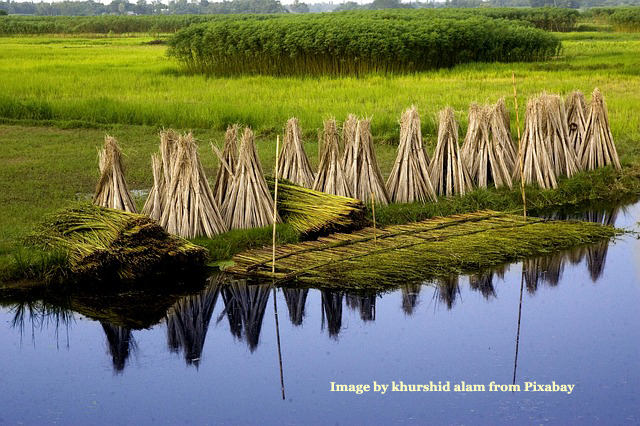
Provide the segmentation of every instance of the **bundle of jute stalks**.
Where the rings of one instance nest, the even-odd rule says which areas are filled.
[[[104,207],[112,208],[129,212],[136,213],[136,209],[125,179],[122,163],[122,153],[115,138],[106,135],[103,149],[99,153],[99,162],[100,178],[97,184],[93,199],[94,204]]]
[[[528,100],[525,117],[525,127],[520,148],[520,155],[522,155],[523,169],[524,174],[522,178],[525,184],[537,183],[543,189],[555,188],[557,184],[556,174],[547,149],[545,125],[546,115],[545,108],[543,100],[538,97]],[[514,173],[514,179],[520,179],[521,175],[520,171],[520,167],[516,167]]]
[[[579,155],[582,169],[586,170],[590,170],[611,164],[617,169],[621,168],[620,162],[618,156],[611,132],[606,104],[601,92],[597,88],[593,91],[591,101],[589,107],[589,112],[586,123],[585,137],[582,149]]]
[[[253,132],[247,127],[243,134],[233,181],[222,208],[225,221],[231,229],[242,229],[267,226],[273,223],[273,199],[269,191],[256,149]],[[276,217],[277,222],[280,222],[280,218]]]
[[[347,183],[346,176],[340,156],[339,151],[339,136],[335,119],[331,119],[324,122],[323,141],[324,141],[318,169],[312,189],[330,194],[351,197],[351,191]]]
[[[496,188],[505,186],[512,187],[511,174],[512,163],[504,146],[510,142],[505,140],[506,134],[497,131],[493,136],[490,132],[491,128],[490,124],[492,115],[496,115],[493,120],[494,128],[498,129],[500,124],[504,122],[504,117],[500,111],[493,112],[491,107],[487,105],[483,106],[473,103],[469,111],[469,123],[462,151],[473,183],[480,188],[487,188],[488,183],[493,183]]]
[[[437,201],[436,192],[433,187],[429,173],[429,158],[422,140],[420,115],[414,105],[403,113],[400,123],[400,138],[395,162],[386,184],[391,201],[401,203]]]
[[[165,184],[165,191],[164,204],[160,224],[164,228],[170,233],[187,238],[192,238],[204,235],[211,237],[227,231],[227,227],[221,216],[219,207],[214,197],[201,164],[197,150],[197,146],[193,134],[189,133],[178,137],[177,145],[172,159],[168,185]]]
[[[294,183],[307,188],[312,188],[314,181],[314,175],[308,158],[304,149],[300,134],[299,124],[297,118],[292,118],[287,121],[283,143],[282,150],[279,156],[278,165],[278,178],[288,180]]]
[[[430,167],[430,174],[433,181],[433,186],[437,194],[449,196],[454,195],[464,195],[472,189],[472,182],[461,155],[458,143],[458,128],[452,108],[448,107],[440,112],[439,117],[439,122],[438,139],[433,158]]]

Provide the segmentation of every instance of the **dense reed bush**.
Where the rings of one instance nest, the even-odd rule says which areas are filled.
[[[619,31],[637,32],[640,31],[640,7],[632,7],[628,8],[621,8],[617,10],[609,16],[609,21],[614,28]]]
[[[191,72],[219,75],[254,74],[283,75],[359,75],[369,73],[402,73],[453,66],[460,63],[477,62],[489,62],[532,61],[545,59],[557,53],[561,45],[555,36],[519,23],[483,17],[420,19],[382,19],[384,14],[356,13],[282,17],[276,19],[217,22],[191,26],[176,33],[170,41],[169,54],[183,62]],[[403,18],[403,14],[392,14],[399,18]]]
[[[218,22],[268,20],[281,17],[284,15],[268,14],[255,15],[251,14],[234,15],[230,14],[218,14],[216,15],[153,15],[131,16],[109,15],[95,16],[5,16],[0,22],[0,35],[71,34],[101,34],[156,33],[172,33],[194,24],[209,22]],[[480,16],[526,22],[538,28],[551,31],[570,31],[574,26],[579,15],[577,11],[569,9],[547,7],[530,9],[526,8],[489,8],[485,9],[471,8],[422,9],[416,10],[406,9],[400,10],[358,11],[336,12],[335,15],[347,15],[360,19],[364,16],[381,19],[419,20],[440,18],[465,19],[475,16]],[[305,19],[322,20],[326,14],[310,14]]]

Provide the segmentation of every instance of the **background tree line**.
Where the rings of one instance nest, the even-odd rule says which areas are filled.
[[[127,0],[112,0],[111,3],[105,4],[92,0],[49,2],[17,2],[9,0],[0,0],[0,15],[7,13],[9,14],[49,16],[91,16],[107,14],[116,15],[192,14],[235,14],[250,13],[261,14],[322,12],[352,10],[370,10],[412,8],[457,8],[496,7],[556,7],[580,9],[615,6],[619,5],[640,6],[640,0],[472,0],[447,0],[443,2],[421,1],[402,2],[398,0],[376,0],[362,4],[352,1],[315,3],[309,4],[296,0],[290,5],[282,5],[279,0],[236,0],[217,2],[206,0],[170,0],[166,3],[159,0],[138,0],[134,2]]]

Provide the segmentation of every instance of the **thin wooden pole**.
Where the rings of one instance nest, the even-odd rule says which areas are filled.
[[[372,190],[371,192],[372,214],[373,216],[373,231],[374,241],[374,245],[377,245],[376,226],[375,206],[375,203],[374,194]]]
[[[281,351],[281,344],[280,339],[279,326],[277,306],[277,302],[276,298],[277,296],[275,284],[273,288],[274,300],[274,310],[276,327],[276,331],[278,352],[280,375],[281,389],[282,399],[285,400],[285,391],[283,371],[283,367]]]
[[[279,150],[279,136],[278,134],[276,144],[275,173],[274,177],[275,183],[274,197],[273,220],[272,245],[272,275],[276,276],[275,275],[275,268],[276,246],[276,230],[277,208],[278,182],[278,172]]]
[[[520,290],[519,311],[518,315],[517,336],[516,343],[514,364],[513,383],[515,386],[516,379],[517,365],[519,345],[520,329],[521,323],[522,305],[522,301],[524,282],[525,271],[524,266],[524,260],[522,263],[521,283]]]
[[[524,221],[526,222],[527,213],[526,212],[526,202],[525,189],[524,176],[523,157],[524,153],[522,152],[521,139],[519,119],[518,107],[516,87],[515,74],[516,73],[512,72],[512,76],[514,93],[514,101],[516,116],[517,127],[518,145],[518,152],[520,172],[521,182],[521,188],[523,203],[523,211]]]

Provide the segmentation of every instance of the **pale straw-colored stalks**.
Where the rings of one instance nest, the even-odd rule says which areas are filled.
[[[335,120],[331,119],[324,122],[324,126],[322,150],[318,169],[312,189],[335,195],[351,197],[351,191],[348,185],[339,152],[339,136]]]
[[[586,112],[586,101],[584,95],[581,91],[574,91],[566,98],[565,106],[567,117],[567,121],[569,132],[569,145],[573,148],[579,163],[579,154],[583,146],[586,128],[586,120],[585,116]],[[580,163],[578,167],[582,167]]]
[[[222,208],[225,221],[231,229],[243,229],[273,225],[273,199],[269,191],[256,149],[253,132],[247,127],[243,134],[233,181]],[[277,217],[277,223],[281,218]]]
[[[303,144],[301,139],[298,121],[296,118],[292,118],[287,121],[283,143],[282,150],[279,156],[278,169],[278,179],[286,179],[294,183],[307,188],[312,188],[314,181],[314,175],[308,158],[304,150]]]
[[[553,165],[551,163],[551,157],[547,151],[546,137],[544,120],[546,119],[545,105],[542,99],[538,97],[529,100],[527,106],[525,118],[525,126],[520,150],[523,160],[524,184],[531,184],[536,183],[543,189],[555,188],[557,184],[556,176]],[[516,166],[514,174],[514,180],[520,179],[520,168]]]
[[[402,203],[436,201],[437,197],[429,173],[429,158],[422,140],[420,115],[414,105],[403,113],[400,123],[400,138],[395,162],[386,184],[387,191],[392,202]]]
[[[438,139],[433,158],[430,167],[430,173],[436,193],[440,195],[452,196],[453,195],[463,196],[472,189],[472,183],[469,175],[461,156],[458,141],[458,127],[454,115],[454,110],[448,107],[439,113],[439,120]]]
[[[103,149],[99,153],[99,162],[100,178],[97,184],[93,200],[94,204],[104,207],[107,207],[134,213],[137,212],[125,179],[122,163],[122,153],[115,138],[106,135]]]
[[[582,169],[587,170],[591,170],[611,164],[617,169],[621,168],[617,152],[610,129],[607,109],[605,101],[600,91],[596,88],[593,92],[586,124],[585,139],[580,154],[580,158]]]

